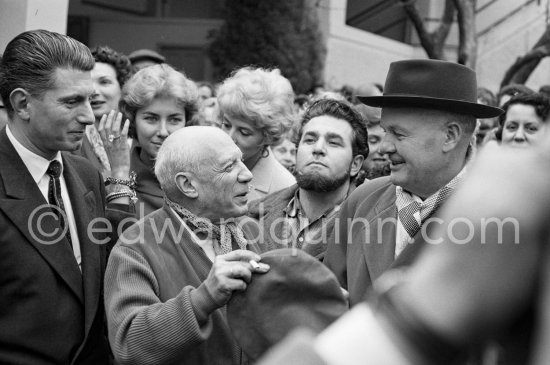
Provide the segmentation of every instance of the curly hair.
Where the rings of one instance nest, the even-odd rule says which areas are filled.
[[[167,64],[158,64],[141,69],[130,78],[126,83],[122,91],[122,96],[119,104],[119,108],[130,121],[130,128],[129,135],[135,139],[135,117],[138,110],[150,104],[155,98],[175,98],[177,102],[184,110],[187,124],[191,121],[197,112],[199,103],[197,87],[193,81],[189,79],[182,73],[176,70]]]
[[[246,121],[256,128],[262,131],[264,138],[263,144],[269,146],[276,144],[297,119],[294,109],[294,93],[289,80],[282,76],[279,69],[271,69],[244,67],[236,71],[222,83],[218,90],[217,94],[220,111],[220,121],[225,114],[232,118]]]
[[[311,104],[307,109],[303,115],[300,128],[295,141],[297,145],[301,139],[304,126],[313,118],[321,116],[330,116],[334,118],[344,120],[348,122],[352,128],[353,132],[352,143],[352,150],[353,156],[360,155],[366,158],[369,153],[367,123],[361,114],[351,105],[347,102],[333,99],[319,99]]]
[[[499,117],[499,125],[498,129],[495,134],[497,141],[502,142],[502,135],[507,113],[510,107],[516,104],[529,105],[533,107],[537,116],[545,123],[547,119],[550,114],[550,99],[541,93],[536,92],[531,94],[518,94],[514,96],[507,102],[501,107],[505,111]]]
[[[500,89],[497,95],[497,104],[500,105],[501,103],[502,98],[507,95],[512,97],[518,95],[524,95],[522,94],[529,95],[534,94],[534,91],[528,87],[524,85],[520,84],[510,84],[505,86]]]
[[[112,66],[115,70],[118,82],[121,88],[123,87],[127,80],[131,77],[134,72],[134,68],[131,63],[127,56],[123,54],[118,52],[107,46],[96,46],[91,51],[96,63],[97,62],[100,62],[108,64]]]

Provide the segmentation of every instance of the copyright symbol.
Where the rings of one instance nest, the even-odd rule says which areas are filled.
[[[28,221],[28,229],[34,240],[41,244],[50,245],[57,243],[67,235],[68,225],[67,223],[62,230],[59,222],[61,217],[64,222],[68,222],[65,212],[57,206],[48,204],[42,204],[34,209],[30,215]]]

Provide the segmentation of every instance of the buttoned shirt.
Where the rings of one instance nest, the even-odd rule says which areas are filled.
[[[318,217],[310,221],[303,210],[300,202],[299,195],[300,189],[297,189],[292,199],[284,210],[288,222],[287,229],[288,246],[302,249],[305,245],[321,244],[326,243],[328,237],[325,228],[327,224],[323,224],[328,220],[334,219],[340,209],[341,202],[335,206],[328,209]]]
[[[6,130],[7,136],[25,165],[42,194],[46,202],[48,202],[48,196],[49,182],[51,178],[46,172],[51,162],[29,150],[20,143],[15,137],[7,125]],[[65,180],[63,174],[63,163],[61,153],[58,151],[54,159],[60,162],[61,166],[61,174],[60,178],[61,194],[63,200],[66,216],[69,224],[69,228],[72,242],[73,253],[80,269],[81,267],[81,252],[77,229],[75,221],[72,207]]]

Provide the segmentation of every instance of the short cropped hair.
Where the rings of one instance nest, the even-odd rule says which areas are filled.
[[[225,80],[218,89],[217,96],[220,108],[220,121],[224,115],[240,120],[246,121],[256,128],[262,131],[264,138],[263,144],[270,146],[277,143],[281,137],[291,126],[297,118],[293,105],[295,95],[289,80],[282,76],[279,69],[269,69],[245,67],[238,70]]]
[[[45,30],[34,30],[21,33],[8,43],[4,52],[0,66],[0,95],[4,101],[9,115],[12,116],[14,111],[9,101],[11,92],[18,88],[24,89],[36,97],[40,97],[48,90],[54,87],[55,82],[54,73],[58,68],[71,69],[82,71],[91,71],[94,66],[94,60],[90,51],[85,45],[74,39],[61,34]]]
[[[296,137],[297,145],[303,134],[303,128],[313,118],[321,116],[330,116],[334,118],[344,120],[348,122],[352,128],[353,132],[352,137],[352,150],[353,156],[360,155],[366,158],[369,153],[367,123],[360,113],[355,110],[349,103],[333,99],[321,99],[312,103],[306,110],[302,118],[300,129]]]
[[[184,144],[178,142],[177,133],[174,133],[165,140],[158,151],[154,166],[154,172],[161,188],[167,198],[173,201],[178,201],[181,193],[176,183],[175,177],[178,172],[189,172],[196,174],[200,169],[199,162],[200,158],[195,151]]]
[[[97,46],[91,50],[93,56],[96,62],[106,63],[112,66],[115,70],[118,83],[121,88],[123,87],[126,82],[132,75],[134,69],[130,61],[127,56],[123,54],[118,52],[107,46]]]
[[[502,141],[502,134],[507,113],[509,109],[512,105],[518,104],[529,105],[533,107],[537,116],[541,118],[542,122],[546,123],[547,119],[550,114],[550,99],[544,95],[540,93],[534,93],[530,94],[519,94],[513,97],[501,107],[505,111],[499,117],[499,127],[495,135],[496,135],[497,141]]]
[[[152,103],[155,98],[175,98],[178,105],[185,110],[186,124],[190,122],[195,115],[198,109],[198,91],[194,82],[189,79],[182,73],[177,71],[167,64],[158,64],[141,69],[130,78],[123,87],[119,108],[130,121],[130,136],[135,138],[135,117],[138,110]]]

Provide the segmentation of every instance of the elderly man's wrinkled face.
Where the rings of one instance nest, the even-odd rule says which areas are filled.
[[[387,153],[390,160],[391,180],[393,184],[403,187],[405,190],[423,197],[424,193],[437,191],[440,187],[432,186],[434,178],[447,163],[442,149],[445,142],[446,134],[444,130],[442,120],[446,116],[442,113],[416,108],[383,108],[381,124],[386,133],[380,147],[380,153]]]
[[[197,176],[199,183],[197,188],[199,201],[203,211],[207,212],[204,216],[213,221],[241,216],[247,213],[247,204],[248,200],[247,195],[249,191],[249,183],[252,179],[251,173],[242,161],[242,153],[238,147],[228,138],[218,142],[215,148],[208,151],[211,156],[207,161],[208,165],[201,166],[200,176]]]

